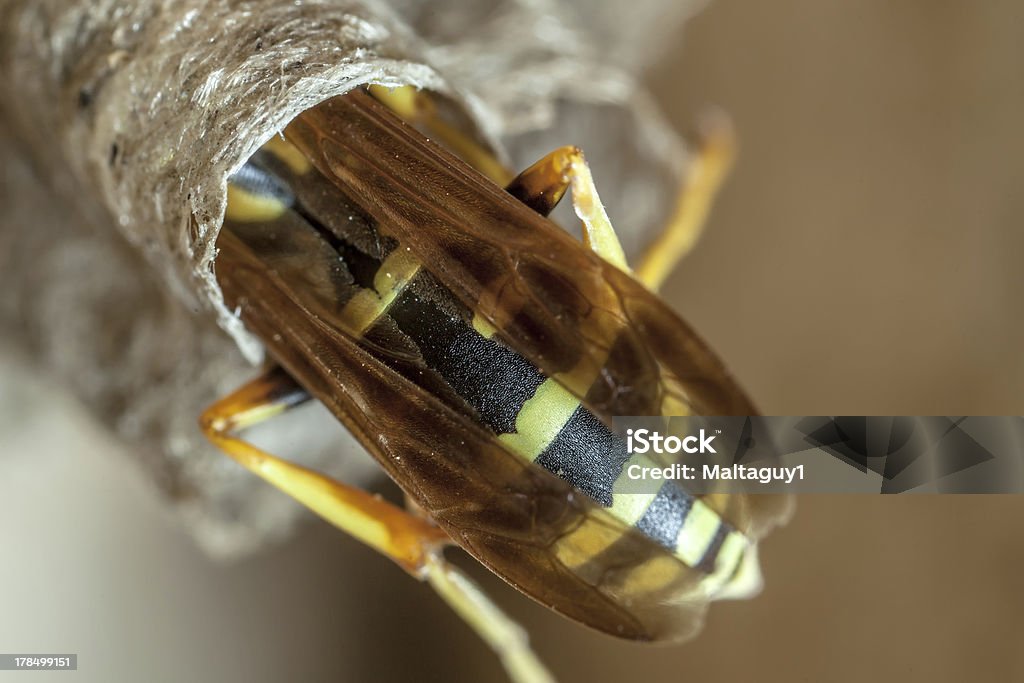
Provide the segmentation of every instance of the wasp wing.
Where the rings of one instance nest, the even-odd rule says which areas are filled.
[[[608,426],[617,415],[753,415],[757,410],[714,353],[674,311],[630,275],[609,264],[550,221],[536,214],[475,170],[429,141],[363,92],[355,91],[305,112],[286,129],[286,138],[374,224],[374,232],[415,256],[431,274],[469,310],[490,326],[504,343],[560,383]],[[787,503],[723,496],[708,502],[737,528],[755,540],[786,517]]]
[[[502,340],[582,400],[593,413],[610,425],[613,416],[674,414],[745,415],[756,413],[752,404],[707,345],[668,306],[628,274],[605,262],[575,239],[436,145],[426,144],[421,135],[362,92],[355,92],[322,104],[298,117],[286,130],[286,136],[327,177],[353,199],[375,223],[378,231],[415,255],[433,275],[465,305],[495,329]]]
[[[218,276],[228,303],[237,307],[245,324],[266,343],[269,351],[303,386],[345,424],[390,475],[459,545],[519,590],[568,617],[619,637],[643,640],[682,640],[698,631],[707,600],[701,588],[702,576],[635,530],[622,524],[564,481],[510,451],[467,413],[437,397],[426,378],[421,384],[393,367],[394,358],[382,358],[339,328],[335,301],[345,301],[353,281],[334,251],[315,231],[254,231],[242,237],[227,225],[219,241]]]

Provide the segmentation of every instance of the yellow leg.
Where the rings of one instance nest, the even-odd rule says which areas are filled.
[[[571,145],[555,150],[517,176],[505,189],[542,215],[550,213],[571,186],[574,210],[584,225],[583,242],[604,259],[622,270],[629,272],[629,267],[623,250],[600,199],[588,166],[580,149]]]
[[[244,467],[297,500],[340,529],[390,558],[418,579],[424,580],[497,652],[513,683],[551,683],[553,679],[529,647],[525,632],[498,609],[480,589],[459,570],[445,561],[441,551],[452,542],[447,534],[416,512],[409,512],[364,491],[276,457],[239,438],[235,433],[275,416],[309,399],[309,395],[281,368],[273,368],[206,409],[200,417],[200,427],[207,438]]]
[[[488,150],[443,119],[429,95],[408,86],[391,89],[374,85],[369,88],[372,95],[407,121],[423,126],[459,156],[499,184],[506,184],[509,191],[542,215],[548,215],[571,185],[574,208],[584,224],[584,242],[605,260],[630,273],[623,250],[600,200],[589,169],[580,150],[571,146],[555,150],[509,182],[510,173]],[[657,290],[682,258],[691,250],[699,238],[714,199],[734,160],[736,145],[731,123],[723,113],[707,116],[701,127],[697,155],[689,167],[672,214],[661,234],[648,246],[633,274],[650,289]]]
[[[701,127],[697,156],[690,164],[673,213],[662,234],[648,246],[635,272],[635,276],[650,289],[657,290],[682,258],[690,251],[698,240],[715,197],[731,167],[736,153],[736,141],[730,121],[724,113],[717,113],[707,116]]]
[[[415,576],[423,578],[427,556],[451,542],[443,531],[395,506],[366,492],[271,455],[236,436],[236,432],[277,415],[298,403],[303,392],[283,370],[275,368],[209,407],[200,417],[200,425],[207,438],[244,467],[297,500],[340,529],[389,557]]]

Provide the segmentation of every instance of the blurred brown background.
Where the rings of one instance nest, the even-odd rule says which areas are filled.
[[[743,154],[700,246],[668,284],[668,299],[713,343],[767,414],[1022,414],[1024,328],[1017,314],[1024,238],[1018,228],[1024,204],[1024,138],[1016,130],[1024,115],[1024,5],[1011,1],[776,0],[770,3],[718,0],[687,26],[685,37],[649,74],[649,83],[677,127],[686,128],[704,103],[720,104],[735,117]],[[63,403],[51,415],[30,410],[5,416],[0,448],[9,460],[0,487],[0,580],[7,604],[0,610],[0,651],[78,651],[79,673],[35,674],[33,680],[134,681],[495,681],[504,680],[494,658],[426,588],[408,580],[397,568],[317,522],[296,539],[266,555],[231,566],[212,565],[163,511],[115,443]],[[1024,681],[1024,497],[845,497],[803,498],[794,521],[763,544],[766,592],[754,601],[714,605],[704,634],[684,647],[654,648],[617,642],[564,621],[475,570],[500,602],[527,625],[538,651],[562,681],[906,681]],[[17,404],[36,405],[50,394],[36,389]],[[43,552],[18,553],[41,538],[53,538]],[[0,368],[6,382],[20,369]],[[15,519],[12,510],[38,512]]]

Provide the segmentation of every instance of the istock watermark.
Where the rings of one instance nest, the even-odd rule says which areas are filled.
[[[673,454],[683,452],[691,454],[702,453],[717,453],[711,442],[715,439],[715,435],[706,435],[705,429],[700,429],[698,435],[691,435],[680,438],[674,435],[664,436],[658,432],[647,429],[627,429],[627,451],[631,454],[644,454],[649,452]]]
[[[623,441],[621,469],[616,465],[614,493],[655,493],[666,480],[676,480],[692,493],[1024,493],[1024,418],[1017,416],[880,416],[706,417],[684,416],[680,417],[618,417],[613,420],[614,433]]]

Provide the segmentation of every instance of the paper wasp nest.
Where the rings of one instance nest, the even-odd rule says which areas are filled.
[[[226,179],[251,153],[301,111],[363,83],[411,84],[445,93],[463,105],[481,136],[503,150],[512,166],[520,169],[561,144],[584,147],[627,248],[632,253],[664,216],[685,161],[684,150],[655,114],[633,76],[695,8],[696,2],[636,0],[626,3],[511,0],[376,1],[198,0],[0,0],[0,157],[4,170],[0,240],[0,323],[4,342],[65,382],[100,420],[131,445],[210,551],[224,555],[242,552],[289,530],[296,509],[206,445],[195,424],[202,407],[251,376],[262,351],[222,305],[213,273],[215,239],[224,210]],[[331,420],[312,411],[303,416],[302,434],[317,436],[304,448],[305,464],[349,477],[369,477],[370,463]]]

